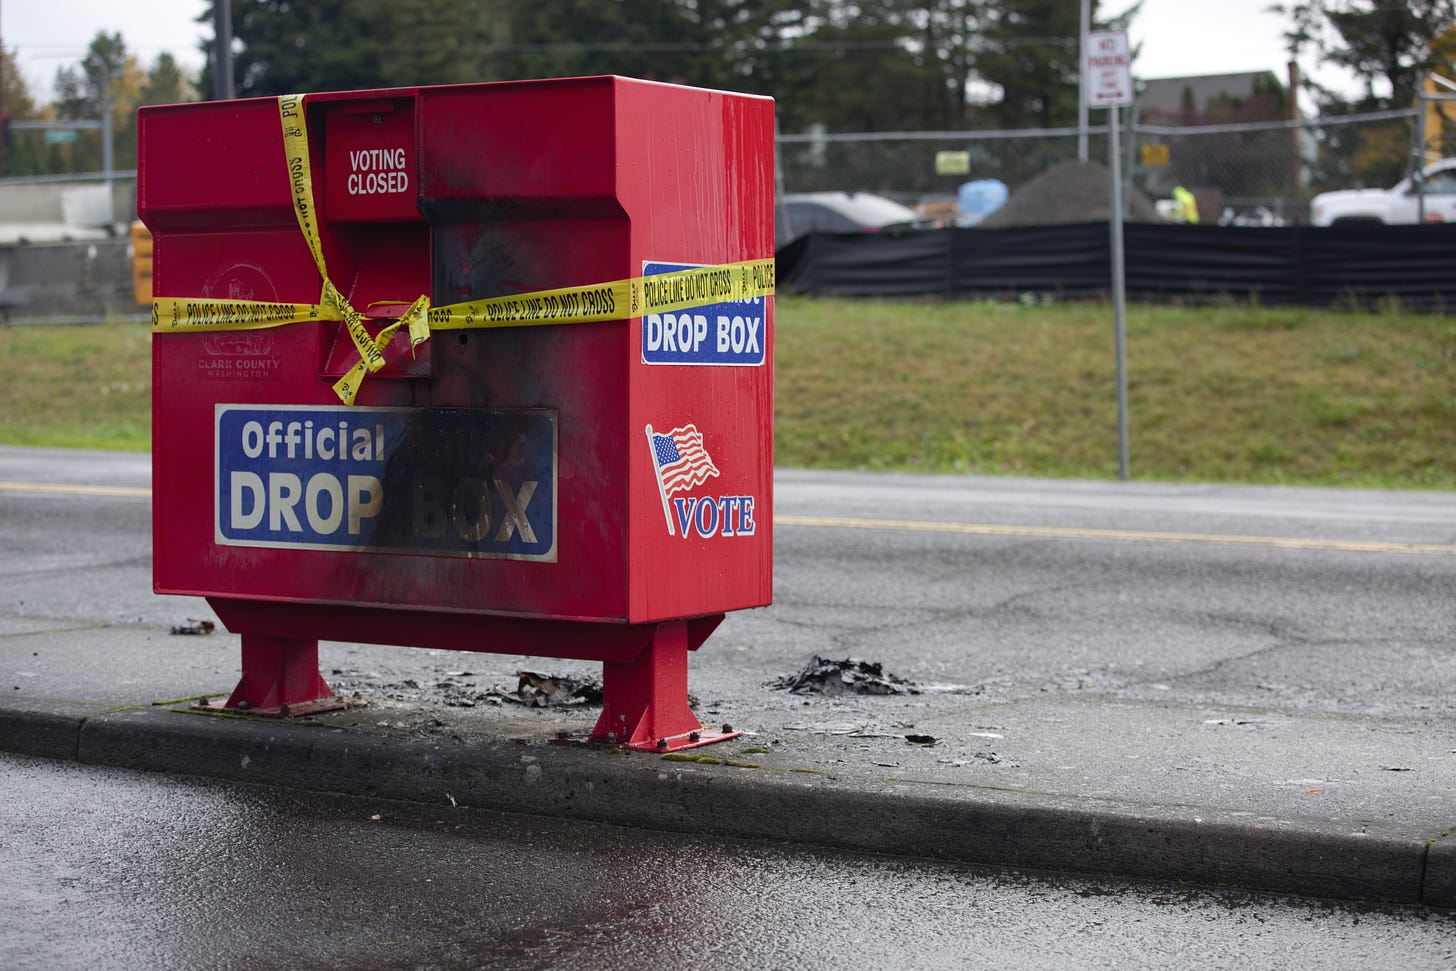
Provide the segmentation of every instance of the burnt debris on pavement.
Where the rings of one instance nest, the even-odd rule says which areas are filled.
[[[796,674],[776,679],[768,683],[768,687],[777,690],[786,690],[794,694],[840,694],[889,695],[920,694],[919,688],[910,681],[884,671],[881,663],[852,658],[839,660],[827,659],[814,655],[805,667]]]

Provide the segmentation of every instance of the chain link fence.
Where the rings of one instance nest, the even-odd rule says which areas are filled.
[[[109,179],[102,173],[0,179],[0,323],[98,320],[122,317],[146,318],[150,310],[136,300],[134,249],[128,226],[135,211],[135,177],[129,172],[112,172]]]
[[[90,321],[144,315],[150,311],[135,301],[130,241],[126,238],[110,237],[93,239],[22,242],[0,246],[0,322]]]
[[[1414,110],[1293,121],[1190,127],[1145,125],[1134,115],[1120,131],[1129,191],[1146,197],[1145,213],[1180,185],[1194,192],[1203,221],[1247,225],[1298,225],[1307,222],[1312,195],[1331,189],[1390,186],[1408,173],[1413,159],[1450,155],[1443,143],[1428,144],[1423,115]],[[950,222],[961,221],[955,202],[963,182],[998,179],[1014,195],[1035,178],[1079,157],[1079,131],[1064,129],[1004,131],[781,134],[777,142],[779,192],[862,191],[884,195]],[[50,238],[26,238],[24,226],[0,224],[0,322],[145,315],[133,294],[133,252],[124,222],[67,240],[57,211]],[[1087,158],[1101,165],[1108,160],[1108,129],[1094,126],[1087,135]],[[118,212],[135,204],[134,177],[129,173],[113,173]],[[12,185],[15,190],[34,198],[34,186]],[[9,202],[0,220],[16,218]],[[21,181],[0,179],[0,189]],[[1075,210],[1060,221],[1078,221]]]
[[[1120,131],[1128,188],[1143,194],[1152,203],[1170,198],[1179,185],[1195,193],[1204,222],[1293,226],[1308,221],[1309,200],[1319,192],[1342,188],[1389,187],[1409,172],[1417,111],[1410,110],[1294,121],[1179,127],[1143,124],[1135,117]],[[1014,194],[1035,176],[1079,157],[1079,137],[1076,128],[1015,131],[780,134],[779,171],[781,192],[864,191],[883,195],[936,216],[952,212],[959,187],[969,180],[999,180]],[[1087,159],[1104,166],[1109,159],[1106,126],[1089,131]],[[1078,221],[1072,211],[1061,221]]]

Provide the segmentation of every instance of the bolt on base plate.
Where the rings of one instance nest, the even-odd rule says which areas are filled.
[[[733,730],[731,725],[724,724],[720,729],[702,728],[676,735],[663,737],[653,740],[623,741],[610,734],[602,737],[562,733],[552,740],[552,744],[594,747],[605,747],[647,752],[666,753],[696,748],[740,737],[744,733]]]
[[[336,696],[322,698],[290,704],[286,703],[266,708],[249,706],[245,701],[229,707],[227,696],[219,696],[215,699],[204,696],[189,706],[193,710],[217,712],[228,712],[274,718],[294,718],[347,709],[350,705],[344,698]]]

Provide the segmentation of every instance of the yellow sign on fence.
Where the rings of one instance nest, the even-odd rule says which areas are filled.
[[[1140,156],[1141,164],[1146,167],[1163,167],[1170,164],[1170,155],[1168,145],[1163,143],[1153,143],[1140,146]]]
[[[935,157],[935,170],[937,175],[968,175],[971,169],[970,155],[969,151],[937,151]]]

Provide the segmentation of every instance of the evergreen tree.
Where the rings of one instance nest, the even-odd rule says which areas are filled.
[[[808,33],[823,19],[826,8],[833,6],[831,0],[675,0],[690,35],[704,47],[699,70],[704,84],[743,92],[774,95],[783,100],[814,85],[812,70],[802,63],[795,46],[795,39]]]
[[[1010,129],[1064,127],[1075,125],[1078,117],[1081,69],[1080,4],[1063,0],[999,0],[987,6],[987,22],[979,49],[972,61],[976,79],[1000,89],[1001,97],[981,107],[979,127]],[[1093,29],[1125,29],[1137,11],[1137,4],[1112,20],[1099,20],[1096,0],[1092,3]]]
[[[927,78],[938,76],[938,70],[928,74],[924,58],[907,46],[901,26],[890,19],[861,15],[841,23],[823,25],[801,43],[799,55],[812,83],[806,90],[788,93],[781,104],[780,123],[784,130],[804,130],[811,125],[821,125],[829,131],[854,132],[909,130],[933,126],[940,120],[937,103],[924,97]]]
[[[0,104],[7,119],[12,121],[40,119],[41,114],[25,81],[18,69],[14,52],[0,48]],[[11,131],[7,128],[4,145],[0,149],[0,175],[31,175],[44,173],[44,144],[38,132]]]
[[[124,41],[119,33],[108,33],[101,31],[95,36],[88,46],[87,56],[77,65],[67,65],[58,69],[55,77],[56,107],[61,118],[92,119],[100,116],[103,106],[111,102],[111,85],[126,69],[128,57]]]
[[[121,34],[101,31],[90,42],[86,55],[79,64],[63,66],[57,70],[54,84],[56,95],[53,105],[58,118],[91,121],[102,119],[104,113],[109,113],[111,122],[113,165],[119,168],[129,167],[135,163],[134,111],[141,84],[141,73],[134,58],[128,55]],[[96,171],[103,169],[105,158],[100,132],[86,132],[72,142],[48,147],[46,170],[52,172]]]
[[[511,4],[510,39],[501,67],[508,76],[517,78],[582,76],[614,74],[678,83],[711,84],[714,78],[708,51],[709,42],[702,25],[688,20],[677,0],[639,0],[631,4],[607,0],[546,0]]]
[[[614,73],[772,95],[776,100],[782,129],[793,132],[818,124],[833,130],[889,130],[1068,125],[1075,121],[1080,59],[1078,5],[1074,0],[583,0],[483,0],[475,5],[428,0],[232,0],[232,31],[239,50],[233,65],[239,96],[520,78]],[[1000,96],[968,114],[969,94],[976,86]]]
[[[941,121],[933,127],[947,129],[960,129],[968,125],[971,88],[988,67],[986,37],[994,15],[994,4],[983,0],[935,0],[922,6],[910,5],[906,11],[908,24],[918,25],[916,41],[925,53],[928,67],[932,69],[922,96],[937,106]]]
[[[138,100],[138,105],[174,104],[194,100],[193,85],[187,80],[173,55],[167,52],[162,52],[148,73]]]
[[[1311,55],[1317,60],[1349,69],[1360,85],[1360,92],[1352,97],[1311,82],[1308,86],[1322,112],[1332,114],[1411,107],[1426,73],[1444,62],[1442,52],[1434,42],[1456,22],[1456,0],[1300,0],[1270,8],[1292,17],[1292,28],[1285,34],[1291,56]],[[1402,121],[1351,129],[1333,128],[1326,132],[1313,175],[1315,188],[1350,184],[1391,185],[1412,167],[1412,127]]]
[[[1311,84],[1322,109],[1329,112],[1362,111],[1409,107],[1425,73],[1442,60],[1432,43],[1456,21],[1456,0],[1298,0],[1274,5],[1271,10],[1291,16],[1292,26],[1285,36],[1291,56],[1312,55],[1315,60],[1349,69],[1362,87],[1354,98]]]
[[[504,77],[503,52],[509,42],[511,22],[503,0],[488,0],[475,4],[447,3],[436,0],[311,0],[303,4],[286,0],[232,0],[232,35],[240,51],[233,56],[235,89],[238,97],[488,80]],[[209,46],[201,88],[211,91],[212,53]]]

